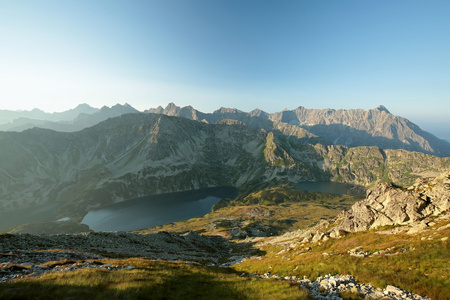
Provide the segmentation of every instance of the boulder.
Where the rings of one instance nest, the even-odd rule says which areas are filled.
[[[368,190],[367,195],[365,200],[355,203],[349,211],[345,212],[340,216],[341,222],[334,230],[342,230],[352,232],[363,231],[382,226],[391,225],[398,225],[413,224],[412,232],[417,232],[423,229],[426,224],[422,225],[415,225],[420,221],[429,216],[436,216],[450,209],[450,170],[433,179],[420,179],[410,188],[404,189],[391,183],[379,183],[373,188]]]

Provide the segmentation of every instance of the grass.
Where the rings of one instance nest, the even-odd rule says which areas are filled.
[[[120,260],[103,260],[102,262],[125,266],[132,265],[134,269],[122,269],[114,271],[109,271],[97,269],[85,269],[63,273],[50,273],[37,278],[30,278],[0,285],[0,299],[113,299],[312,299],[306,290],[284,281],[245,277],[230,269],[226,268],[208,267],[178,262],[155,261],[139,258]]]
[[[360,281],[384,288],[388,285],[393,285],[409,291],[435,299],[450,299],[450,246],[448,240],[440,240],[450,235],[450,228],[432,233],[432,240],[428,239],[429,233],[416,236],[401,234],[390,235],[373,232],[355,233],[339,239],[331,239],[325,242],[313,244],[298,244],[293,248],[286,248],[272,245],[262,246],[261,250],[266,252],[266,256],[261,259],[253,259],[234,266],[237,271],[260,273],[270,272],[284,276],[293,275],[300,277],[305,276],[315,280],[318,276],[329,274],[350,274]],[[347,251],[359,247],[370,253],[393,247],[388,253],[390,255],[378,255],[362,258],[350,256]],[[322,256],[323,252],[330,255]]]

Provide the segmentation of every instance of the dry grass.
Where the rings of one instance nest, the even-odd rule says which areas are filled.
[[[234,266],[239,271],[261,273],[270,272],[281,275],[295,275],[299,277],[306,276],[312,279],[324,274],[351,274],[359,281],[372,284],[383,288],[387,285],[394,285],[409,291],[436,299],[450,299],[450,248],[449,241],[444,239],[450,235],[450,228],[439,231],[433,231],[416,236],[401,234],[390,235],[368,232],[351,234],[341,239],[332,239],[325,242],[313,244],[298,244],[292,249],[271,245],[260,247],[267,255],[260,260],[253,259]],[[364,251],[371,253],[393,247],[386,255],[375,255],[363,258],[350,256],[347,251],[361,246]],[[323,252],[329,254],[324,256]]]
[[[0,299],[311,299],[308,293],[297,285],[292,285],[288,282],[255,278],[242,277],[232,269],[208,267],[178,262],[160,262],[139,258],[119,260],[103,260],[103,263],[110,263],[127,266],[132,265],[134,269],[123,269],[115,271],[110,271],[95,269],[85,269],[64,273],[55,273],[47,274],[39,278],[30,278],[11,283],[0,285]]]

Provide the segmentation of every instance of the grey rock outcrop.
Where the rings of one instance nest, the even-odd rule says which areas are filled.
[[[450,207],[450,170],[433,179],[419,179],[414,185],[407,189],[400,188],[390,183],[379,183],[373,188],[368,190],[366,199],[362,201],[355,203],[349,211],[345,212],[340,217],[344,220],[335,228],[351,232],[363,231],[387,225],[396,225],[413,224],[429,216],[438,215],[443,212],[448,211]]]

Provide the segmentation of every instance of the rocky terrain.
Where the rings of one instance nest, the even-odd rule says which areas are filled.
[[[207,237],[191,233],[180,235],[171,234],[164,232],[143,235],[123,232],[115,233],[97,233],[62,235],[37,235],[21,234],[17,235],[7,234],[0,235],[0,283],[13,282],[19,279],[38,277],[47,273],[64,272],[71,272],[82,269],[96,269],[106,271],[113,271],[121,269],[132,270],[135,266],[102,262],[104,258],[119,257],[132,257],[137,256],[160,260],[183,261],[187,263],[199,262],[210,265],[219,265],[225,268],[237,263],[249,255],[233,256],[232,249],[226,240],[218,237],[211,236]],[[349,293],[365,299],[404,299],[419,300],[430,298],[420,296],[390,285],[383,289],[359,282],[351,275],[325,275],[312,280],[295,276],[285,276],[269,273],[260,274],[252,273],[242,273],[241,276],[268,279],[284,280],[303,287],[307,289],[315,299],[342,299],[342,294]]]
[[[262,275],[256,274],[245,274],[251,277],[270,278],[294,282],[307,289],[316,300],[342,300],[342,294],[349,293],[360,298],[357,299],[393,299],[424,300],[429,300],[430,298],[411,293],[394,286],[389,285],[384,289],[378,288],[371,285],[358,282],[352,275],[329,275],[319,276],[316,280],[312,281],[307,278],[300,279],[295,276],[280,276],[276,274],[266,273]]]
[[[350,147],[361,146],[375,146],[385,149],[403,149],[411,151],[417,151],[442,156],[450,156],[450,144],[423,130],[408,120],[391,114],[383,105],[371,110],[353,109],[348,110],[320,109],[308,109],[301,106],[293,110],[285,110],[272,114],[256,109],[248,113],[236,109],[222,108],[210,114],[200,112],[189,106],[181,108],[172,103],[165,108],[159,107],[155,109],[149,109],[148,112],[182,117],[199,121],[211,123],[216,123],[224,119],[238,120],[253,128],[271,131],[280,132],[280,124],[289,124],[291,129],[297,127],[297,137],[304,137],[313,138],[312,141],[324,144],[343,145]]]
[[[136,234],[125,232],[117,232],[111,233],[103,232],[91,233],[48,235],[12,234],[0,234],[0,282],[8,281],[12,279],[27,276],[38,276],[48,272],[75,270],[81,268],[105,268],[109,270],[114,268],[110,265],[85,261],[111,257],[144,257],[152,259],[178,261],[186,261],[216,264],[227,255],[231,250],[229,243],[221,237],[208,237],[192,233],[180,235],[161,232],[150,234]]]
[[[257,276],[282,278],[299,282],[308,289],[316,299],[341,299],[342,293],[350,293],[356,299],[428,299],[387,284],[384,290],[376,288],[369,284],[360,284],[351,276],[335,274],[336,270],[352,270],[353,275],[366,278],[365,280],[386,282],[385,278],[393,276],[404,282],[422,281],[416,284],[416,288],[423,288],[424,281],[442,288],[430,298],[435,299],[448,299],[449,264],[448,259],[450,253],[448,240],[450,232],[450,170],[434,178],[417,180],[415,184],[406,189],[386,183],[381,183],[368,190],[366,199],[358,202],[335,218],[330,220],[323,220],[311,228],[292,231],[276,237],[264,238],[249,238],[245,240],[255,242],[255,247],[265,252],[265,256],[254,256],[245,258],[237,265],[240,270],[258,270]],[[302,269],[315,269],[332,271],[334,275],[320,275],[314,280],[298,278],[298,274],[303,274]],[[263,270],[271,272],[264,275]],[[427,263],[427,267],[419,266]],[[386,268],[393,268],[388,272]]]
[[[441,230],[446,229],[447,225],[437,228],[430,228],[436,225],[438,220],[446,220],[450,218],[450,170],[434,178],[426,179],[418,179],[415,184],[406,189],[396,186],[391,183],[380,183],[367,191],[366,199],[357,202],[348,210],[343,212],[332,220],[323,220],[313,227],[305,230],[292,231],[268,241],[275,243],[291,243],[293,239],[304,242],[314,242],[326,241],[332,238],[339,238],[353,232],[358,232],[381,229],[388,227],[394,228],[391,233],[405,232],[411,234],[419,233],[431,229]]]
[[[230,249],[227,241],[220,237],[208,237],[192,233],[188,233],[180,235],[163,232],[159,232],[152,234],[137,234],[126,232],[89,232],[91,233],[48,235],[14,234],[4,234],[0,235],[0,253],[6,253],[25,250],[44,251],[48,251],[60,249],[68,249],[79,252],[95,253],[114,256],[143,256],[154,259],[179,260],[204,261],[216,262],[221,258],[228,254]],[[23,263],[23,257],[19,256],[15,259],[13,255],[7,255],[3,257],[3,261],[12,259],[16,263]],[[39,255],[36,255],[36,260],[39,261]],[[15,261],[18,259],[22,261]]]
[[[367,194],[366,200],[357,203],[347,212],[340,217],[344,220],[336,227],[336,230],[344,230],[349,232],[362,231],[388,225],[414,225],[426,218],[432,216],[437,216],[444,212],[448,211],[450,207],[450,171],[432,179],[420,179],[412,186],[407,189],[396,187],[390,183],[380,183],[375,187],[369,190]]]

